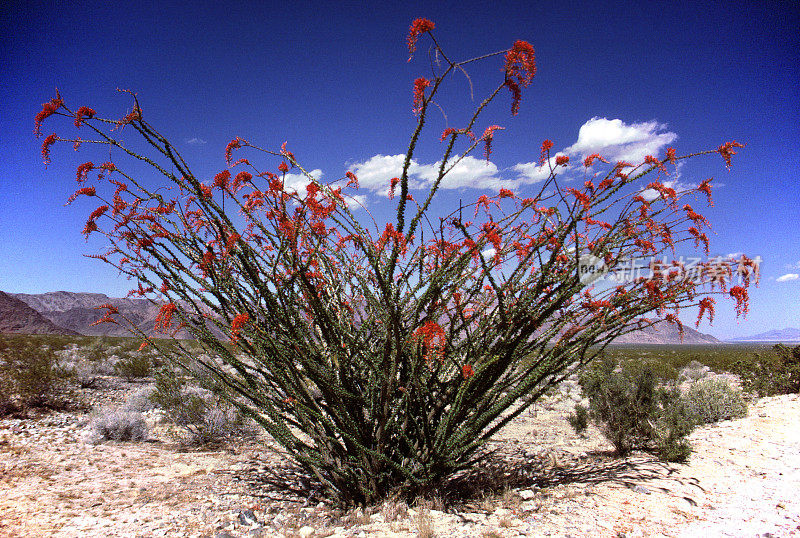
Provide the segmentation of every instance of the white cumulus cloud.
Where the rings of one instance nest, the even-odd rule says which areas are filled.
[[[288,192],[295,191],[304,196],[307,185],[311,183],[310,179],[304,175],[299,173],[288,173],[283,176],[284,188]],[[308,173],[319,182],[323,176],[323,172],[319,169],[315,169]]]
[[[788,273],[790,274],[785,274],[781,276],[776,279],[777,282],[785,282],[789,281],[798,280],[800,277],[800,275],[795,273]]]
[[[519,182],[523,184],[531,184],[546,180],[550,175],[552,169],[555,175],[561,174],[573,167],[571,165],[563,166],[556,166],[555,162],[557,157],[565,154],[560,152],[550,157],[549,162],[539,164],[539,162],[519,163],[512,167],[513,170],[519,173]]]
[[[594,153],[598,153],[611,162],[620,161],[626,161],[636,164],[640,162],[648,155],[658,156],[664,148],[677,139],[677,134],[665,130],[667,126],[654,121],[627,124],[621,120],[594,117],[581,126],[579,130],[578,139],[574,144],[563,151],[569,155],[583,158]]]
[[[470,188],[498,190],[505,187],[514,188],[514,181],[503,180],[499,175],[499,170],[495,164],[472,156],[466,156],[447,172],[440,186],[443,189],[453,189]],[[392,155],[378,154],[363,162],[353,164],[350,169],[358,178],[360,187],[385,195],[389,193],[390,179],[401,176],[405,158],[404,154]],[[430,164],[424,164],[412,159],[408,171],[410,189],[416,190],[430,187],[438,176],[441,161]]]

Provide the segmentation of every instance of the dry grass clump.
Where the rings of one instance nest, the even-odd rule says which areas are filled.
[[[96,443],[108,440],[121,441],[140,441],[148,438],[148,428],[143,415],[139,412],[123,409],[104,409],[96,414],[90,423],[91,441]]]
[[[741,389],[733,386],[729,380],[717,377],[707,379],[703,379],[692,384],[684,394],[683,399],[691,416],[696,424],[705,424],[747,416],[747,406]]]

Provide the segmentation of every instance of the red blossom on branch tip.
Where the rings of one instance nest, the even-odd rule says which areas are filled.
[[[57,135],[54,133],[47,137],[43,142],[41,149],[41,154],[45,165],[50,164],[51,161],[50,156],[50,148],[58,139]]]
[[[281,162],[278,167],[278,170],[283,173],[285,174],[289,169],[288,164],[287,166],[286,162]]]
[[[226,189],[229,181],[231,177],[231,173],[227,170],[225,170],[215,175],[213,186],[220,189]]]
[[[246,171],[240,171],[235,177],[230,189],[234,192],[238,191],[245,183],[249,183],[252,179],[253,175]]]
[[[700,185],[696,189],[696,191],[706,194],[708,201],[709,206],[713,206],[712,194],[711,189],[710,183],[713,178],[708,178],[703,180]]]
[[[502,130],[506,128],[497,125],[493,125],[486,128],[479,141],[484,141],[485,144],[484,155],[488,163],[491,152],[491,147],[493,140],[494,132],[498,130]]]
[[[356,175],[351,171],[347,171],[349,172],[346,172],[345,176],[348,180],[347,185],[348,187],[352,186],[356,189],[360,188],[359,187],[358,179]]]
[[[732,156],[737,153],[733,148],[743,148],[744,145],[735,141],[731,141],[723,144],[718,147],[717,151],[723,158],[725,162],[728,169],[730,169]]]
[[[227,144],[225,151],[226,164],[231,165],[232,161],[232,153],[233,149],[237,149],[241,148],[243,144],[247,144],[247,142],[239,137],[236,137]]]
[[[418,38],[421,34],[429,32],[435,29],[435,24],[430,20],[423,18],[418,18],[413,21],[409,29],[409,33],[407,37],[407,44],[410,55],[408,61],[410,61],[415,51]]]
[[[516,198],[516,196],[512,191],[502,188],[504,189],[500,189],[499,193],[499,197],[500,199],[507,198]]]
[[[554,145],[552,141],[547,139],[542,142],[539,164],[542,166],[549,156],[550,148],[551,150]]]
[[[700,300],[699,305],[699,311],[696,323],[696,327],[699,327],[701,321],[706,311],[709,313],[708,320],[710,324],[712,323],[715,315],[715,299],[707,297]]]
[[[569,161],[569,157],[566,155],[558,155],[555,162],[556,166],[567,166],[567,165]]]
[[[393,199],[395,192],[396,185],[401,181],[398,177],[394,177],[390,179],[389,199]]]
[[[509,51],[506,53],[504,69],[506,77],[505,85],[508,87],[512,94],[512,115],[516,115],[519,110],[519,103],[521,99],[521,89],[529,85],[536,73],[535,54],[532,45],[525,41],[517,40]]]
[[[82,164],[77,167],[76,178],[77,183],[83,183],[87,179],[88,173],[94,167],[92,162],[87,162]]]
[[[91,196],[96,196],[96,191],[94,185],[89,187],[84,187],[79,189],[72,194],[67,201],[67,205],[71,204],[77,197],[82,195]]]
[[[78,129],[82,123],[84,118],[88,119],[93,117],[97,113],[93,109],[84,106],[77,109],[76,116],[74,124]]]
[[[651,165],[661,171],[666,173],[666,168],[663,163],[663,162],[651,155],[647,155],[644,159],[644,162]]]
[[[235,342],[239,339],[241,329],[250,321],[250,316],[246,313],[240,313],[232,320],[231,325],[231,340]]]
[[[474,376],[475,372],[473,366],[469,364],[464,364],[462,367],[462,376],[465,380],[470,378]]]
[[[172,318],[177,308],[174,303],[167,303],[160,308],[155,320],[155,331],[166,331],[172,326]]]
[[[729,291],[729,295],[736,300],[735,312],[737,316],[746,316],[749,310],[749,297],[747,289],[742,286],[735,286]]]
[[[665,160],[669,161],[673,166],[676,162],[676,149],[671,147],[666,150],[666,155]]]
[[[610,162],[605,159],[599,154],[595,153],[588,156],[584,159],[584,165],[587,169],[588,168],[592,166],[595,160],[598,160],[602,162],[606,163]]]
[[[57,96],[48,102],[42,104],[42,110],[35,116],[35,126],[34,133],[37,138],[42,135],[40,130],[42,122],[48,117],[52,115],[64,104],[57,90]]]
[[[123,127],[128,124],[130,124],[134,121],[141,120],[141,110],[137,104],[135,104],[131,112],[127,114],[123,119],[116,121],[117,127]]]
[[[423,103],[425,96],[425,89],[431,85],[431,81],[421,76],[414,81],[412,111],[415,115],[420,113],[423,107]]]
[[[446,340],[446,336],[442,327],[434,321],[429,320],[414,332],[414,336],[422,339],[425,353],[424,358],[428,361],[432,358],[441,358],[444,353],[444,348]]]

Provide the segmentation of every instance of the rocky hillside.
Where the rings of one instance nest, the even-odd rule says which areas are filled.
[[[144,299],[112,298],[104,294],[94,293],[79,293],[61,291],[41,294],[13,294],[13,297],[23,302],[53,323],[81,334],[97,336],[130,336],[129,332],[122,326],[111,323],[93,325],[105,312],[96,308],[104,304],[112,304],[123,315],[146,332],[152,332],[159,307]]]
[[[682,340],[677,326],[673,324],[665,322],[661,322],[641,330],[626,334],[616,339],[613,344],[664,344],[668,345],[681,344],[721,344],[722,342],[711,335],[705,334],[685,326]]]
[[[54,334],[75,335],[79,333],[57,325],[21,300],[0,291],[0,333],[43,334]]]
[[[130,336],[124,327],[109,323],[91,325],[104,314],[96,308],[103,304],[112,304],[126,317],[147,333],[152,334],[159,307],[145,299],[113,298],[101,293],[79,293],[61,291],[41,294],[12,294],[12,296],[37,311],[54,324],[85,335]],[[666,323],[662,323],[622,336],[615,341],[616,344],[716,344],[722,343],[712,336],[685,327],[682,341],[676,326]],[[178,337],[188,337],[188,334],[180,333]]]

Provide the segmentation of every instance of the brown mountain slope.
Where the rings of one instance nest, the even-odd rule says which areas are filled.
[[[673,324],[665,322],[661,322],[648,327],[622,336],[614,340],[613,344],[721,344],[722,342],[710,335],[702,333],[684,325],[684,332],[682,340],[677,326]]]
[[[54,323],[85,335],[96,336],[133,336],[124,326],[111,323],[93,324],[104,315],[106,311],[96,308],[107,303],[118,309],[119,313],[148,335],[161,337],[165,335],[154,332],[155,322],[161,305],[152,303],[146,299],[115,298],[99,293],[82,293],[59,291],[40,294],[12,294],[17,298],[39,312],[46,318]],[[188,331],[178,331],[176,338],[192,338]]]
[[[144,299],[111,298],[104,294],[94,293],[80,293],[60,291],[41,294],[14,294],[15,298],[20,300],[39,312],[46,318],[54,323],[85,335],[98,336],[132,336],[124,326],[111,323],[94,324],[105,312],[96,308],[104,304],[112,304],[122,314],[147,333],[152,333],[159,307]]]
[[[0,333],[41,334],[51,334],[78,335],[78,332],[57,325],[21,300],[0,291]]]

